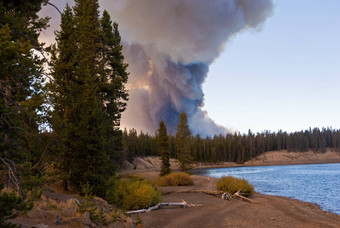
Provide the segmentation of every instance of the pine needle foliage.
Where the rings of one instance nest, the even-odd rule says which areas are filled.
[[[41,190],[39,189],[43,182],[39,162],[43,154],[43,142],[40,137],[39,126],[44,122],[44,109],[43,66],[44,60],[36,55],[34,51],[41,51],[41,45],[38,41],[39,32],[46,27],[48,18],[40,18],[37,14],[41,7],[43,0],[35,0],[33,1],[1,1],[0,4],[0,184],[0,227],[14,227],[4,221],[9,218],[22,211],[26,211],[32,207],[32,202],[35,198],[40,196]],[[12,192],[7,194],[8,189],[16,189]],[[5,185],[6,191],[1,191]]]
[[[180,114],[179,123],[177,126],[176,139],[175,137],[176,143],[176,148],[177,156],[179,160],[181,170],[187,172],[191,170],[192,168],[192,161],[193,159],[191,155],[190,148],[190,142],[191,132],[188,125],[187,116],[184,112]]]
[[[60,157],[59,168],[63,174],[63,186],[67,190],[71,182],[80,192],[80,187],[88,183],[93,187],[93,193],[100,196],[104,196],[106,183],[115,171],[115,165],[119,165],[122,161],[122,133],[119,129],[121,114],[125,109],[128,96],[124,86],[128,79],[127,66],[124,62],[120,37],[117,24],[112,22],[108,13],[104,11],[102,18],[99,18],[99,5],[97,0],[76,0],[73,9],[67,6],[62,15],[61,30],[57,32],[57,44],[51,47],[52,59],[52,71],[51,76],[55,79],[49,84],[52,109],[51,114],[51,126],[63,145]]]
[[[160,176],[163,176],[168,174],[171,173],[170,162],[170,154],[168,137],[167,133],[167,129],[163,121],[161,121],[159,125],[157,141],[157,148],[158,152],[161,157],[162,163],[160,174]]]

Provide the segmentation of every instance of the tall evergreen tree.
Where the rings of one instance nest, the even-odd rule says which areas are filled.
[[[71,180],[79,187],[87,183],[91,185],[95,194],[100,195],[104,195],[105,191],[104,186],[109,177],[114,174],[114,168],[109,158],[109,152],[106,146],[106,140],[111,136],[107,134],[112,126],[107,120],[107,116],[103,108],[103,101],[100,96],[99,64],[98,55],[100,48],[99,38],[100,32],[99,12],[98,10],[99,6],[97,0],[77,0],[74,8],[75,30],[77,37],[77,65],[74,71],[75,80],[77,81],[76,85],[72,88],[76,95],[75,102],[70,110],[69,116],[70,122],[69,129],[72,142],[70,146],[73,153],[71,156],[72,168],[70,175]]]
[[[113,122],[116,127],[120,126],[120,122],[121,114],[126,108],[126,103],[128,99],[128,95],[127,91],[124,86],[127,82],[129,73],[127,71],[128,64],[124,63],[124,56],[122,55],[122,51],[123,47],[121,43],[121,38],[118,29],[118,25],[116,22],[112,23],[109,13],[104,9],[103,15],[101,19],[102,36],[101,45],[102,56],[101,63],[103,70],[102,77],[101,79],[103,83],[101,90],[106,110]]]
[[[191,132],[188,125],[187,116],[184,112],[180,114],[179,123],[177,126],[176,139],[176,149],[178,156],[178,157],[180,164],[180,169],[184,171],[190,171],[192,167],[191,168],[192,158],[190,152],[190,142]]]
[[[46,27],[47,19],[40,19],[37,14],[41,7],[42,1],[0,1],[0,116],[0,151],[1,165],[0,169],[8,169],[7,164],[15,164],[19,167],[18,171],[22,171],[22,176],[25,172],[30,177],[32,164],[36,163],[40,157],[41,153],[41,148],[39,140],[39,124],[41,121],[41,117],[37,112],[42,111],[43,97],[43,93],[41,83],[43,79],[42,74],[42,65],[43,61],[34,54],[33,50],[41,48],[38,42],[39,31]],[[0,172],[2,174],[7,172]]]
[[[73,140],[71,136],[69,115],[72,110],[72,105],[76,103],[77,95],[77,91],[74,89],[77,84],[74,73],[77,62],[76,36],[73,12],[71,8],[67,4],[66,8],[61,17],[61,29],[56,35],[57,46],[53,45],[51,50],[52,56],[51,61],[53,81],[49,82],[50,99],[53,109],[50,114],[51,116],[50,122],[54,131],[62,142],[62,152],[60,155],[58,163],[63,179],[63,186],[65,190],[68,190],[68,179],[70,178],[71,164],[71,157],[73,153],[71,145]]]
[[[159,125],[157,141],[157,147],[158,153],[161,157],[162,163],[160,174],[162,176],[169,174],[171,172],[170,165],[170,161],[169,163],[170,158],[169,141],[167,133],[167,129],[163,121],[164,120],[162,120]]]
[[[57,46],[52,51],[54,58],[52,75],[54,79],[50,86],[51,90],[51,95],[54,108],[51,119],[53,129],[62,140],[64,148],[63,157],[61,161],[61,168],[71,182],[79,188],[88,182],[93,188],[93,192],[100,196],[104,195],[106,182],[114,173],[114,163],[121,159],[122,145],[122,132],[118,129],[120,122],[120,116],[126,105],[127,93],[124,87],[128,76],[126,69],[127,65],[123,63],[122,49],[117,26],[111,27],[112,23],[108,13],[104,12],[103,19],[99,19],[98,0],[76,0],[73,11],[67,6],[62,17],[61,31],[57,33]],[[67,178],[63,184],[67,189]]]
[[[105,10],[104,11],[100,22],[101,24],[101,54],[100,69],[102,70],[100,79],[102,83],[100,89],[103,101],[103,106],[106,111],[109,120],[113,125],[113,130],[108,134],[112,134],[111,141],[107,140],[107,145],[113,152],[122,151],[123,147],[122,140],[122,132],[119,128],[120,124],[121,114],[126,108],[126,103],[128,99],[128,93],[124,86],[127,82],[129,73],[127,71],[128,64],[124,63],[124,57],[122,54],[123,47],[121,43],[121,38],[118,29],[118,25],[116,22],[112,23],[109,13]],[[123,159],[121,153],[111,153],[110,156],[116,163],[121,163]]]

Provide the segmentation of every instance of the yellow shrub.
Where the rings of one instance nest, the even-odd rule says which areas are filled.
[[[230,176],[225,176],[227,177],[222,177],[217,183],[217,189],[228,193],[233,194],[239,191],[245,196],[249,196],[253,194],[254,192],[254,187],[245,180],[246,179],[237,178]]]
[[[193,181],[191,177],[188,173],[182,172],[174,172],[159,178],[157,184],[160,186],[186,186],[193,185]]]
[[[161,201],[161,193],[152,182],[147,181],[135,178],[129,179],[113,179],[109,181],[110,184],[106,193],[106,200],[110,203],[120,207],[121,209],[128,210],[133,210],[147,208],[155,205]]]

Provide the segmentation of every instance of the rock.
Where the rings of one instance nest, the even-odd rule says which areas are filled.
[[[78,211],[74,208],[65,208],[67,209],[63,209],[61,213],[62,216],[68,218],[76,216],[77,212]]]
[[[91,227],[92,223],[91,219],[90,218],[90,214],[89,212],[85,212],[83,215],[82,219],[81,219],[84,225],[87,226]]]
[[[49,226],[44,224],[39,224],[34,227],[38,228],[49,228]]]
[[[28,211],[27,216],[31,218],[33,220],[37,220],[44,219],[52,221],[54,220],[57,214],[57,213],[53,211],[49,211],[43,210],[31,209],[33,210]]]
[[[73,198],[69,199],[66,201],[66,203],[65,207],[70,208],[75,208],[75,209],[79,206],[76,204],[80,202],[76,199],[74,198]]]
[[[64,222],[62,218],[60,215],[57,215],[55,220],[54,223],[54,224],[59,225],[64,225],[65,224],[65,220]]]
[[[98,209],[102,209],[105,213],[107,213],[111,211],[112,211],[112,206],[109,205],[108,202],[103,199],[99,197],[96,197],[95,195],[94,199],[98,208]]]

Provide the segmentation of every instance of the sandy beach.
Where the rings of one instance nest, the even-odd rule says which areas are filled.
[[[249,198],[257,203],[250,203],[234,198],[230,200],[223,200],[218,196],[210,195],[203,193],[189,193],[198,190],[216,190],[215,188],[217,179],[193,175],[194,185],[181,187],[162,187],[160,188],[164,195],[163,202],[180,202],[183,200],[190,204],[201,204],[201,206],[185,208],[175,207],[170,208],[168,207],[142,214],[140,216],[145,227],[340,227],[340,216],[332,213],[321,210],[318,205],[283,197],[265,195],[256,193]],[[158,172],[152,171],[150,172],[143,172],[139,174],[148,179],[155,180],[158,176]]]
[[[142,214],[140,216],[145,227],[340,227],[340,215],[321,210],[318,205],[284,197],[264,195],[257,192],[249,198],[257,203],[250,203],[234,198],[230,200],[223,200],[218,196],[210,195],[203,193],[192,193],[197,190],[216,190],[216,180],[215,178],[192,175],[194,182],[194,186],[174,187],[162,187],[160,188],[163,193],[163,202],[180,202],[183,200],[190,204],[200,204],[203,206],[197,207],[184,208],[174,207],[170,208],[168,207]],[[195,169],[210,168],[245,166],[281,165],[300,164],[331,163],[340,163],[340,155],[338,152],[328,151],[322,154],[318,154],[311,152],[298,153],[298,152],[277,151],[275,152],[268,152],[241,165],[227,162],[218,164],[200,163],[195,164]],[[157,180],[159,173],[160,161],[158,157],[137,158],[135,165],[135,169],[127,171],[144,177],[151,180]],[[172,168],[175,170],[179,167],[175,160],[171,160]]]

